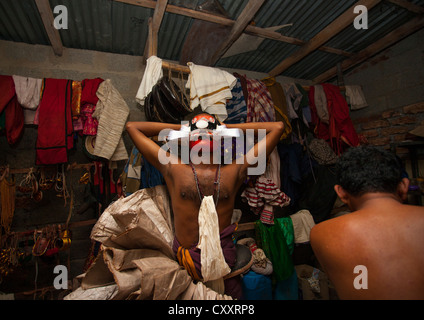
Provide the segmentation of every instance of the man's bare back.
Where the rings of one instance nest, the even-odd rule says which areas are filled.
[[[340,298],[345,299],[424,299],[424,231],[424,208],[402,204],[395,200],[384,198],[374,198],[363,209],[316,225],[311,231],[311,242],[319,260],[324,266],[336,288]],[[356,277],[364,277],[363,281],[367,281],[367,289],[356,288],[354,282]],[[367,269],[360,269],[354,274],[355,266],[363,266]],[[366,270],[367,274],[363,274],[362,270]],[[321,241],[325,237],[325,243]]]
[[[351,209],[351,213],[319,223],[311,230],[310,239],[313,250],[321,265],[333,283],[340,299],[424,299],[424,221],[424,207],[403,204],[407,197],[409,181],[404,175],[404,170],[400,160],[393,154],[385,150],[369,146],[364,146],[349,149],[341,156],[336,166],[336,176],[338,181],[334,188],[341,200]]]

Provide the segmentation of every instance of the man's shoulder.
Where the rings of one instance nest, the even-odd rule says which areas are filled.
[[[339,233],[341,229],[345,229],[351,225],[354,221],[351,218],[352,213],[349,213],[344,215],[326,220],[319,223],[314,226],[312,230],[313,233],[324,234],[322,235],[328,234]]]
[[[333,248],[338,251],[341,247],[347,247],[351,245],[352,239],[358,239],[361,233],[361,219],[357,219],[355,213],[350,213],[345,215],[327,220],[317,224],[312,228],[310,236],[311,245],[316,249],[325,247],[326,250]]]

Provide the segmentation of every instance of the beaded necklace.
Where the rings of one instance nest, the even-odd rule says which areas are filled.
[[[217,207],[219,197],[220,185],[220,174],[221,164],[219,164],[216,170],[214,184],[214,190],[213,197],[215,197],[215,193],[217,193],[217,195],[215,201],[215,207]],[[192,163],[190,163],[194,176],[200,200],[201,202],[203,199],[204,195],[199,184],[198,179],[197,173]]]

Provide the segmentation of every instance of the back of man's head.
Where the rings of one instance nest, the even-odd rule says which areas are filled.
[[[366,193],[374,192],[391,193],[396,193],[398,186],[402,179],[403,167],[399,158],[394,154],[384,149],[372,146],[360,146],[350,148],[342,154],[336,165],[336,171],[337,183],[347,192],[353,196],[361,196]]]

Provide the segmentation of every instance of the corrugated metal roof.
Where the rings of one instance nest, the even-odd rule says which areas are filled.
[[[68,10],[68,29],[59,31],[63,47],[94,50],[132,55],[143,55],[148,33],[148,19],[153,16],[153,9],[123,3],[110,0],[50,0],[50,6],[65,5]],[[354,4],[355,0],[340,1],[336,0],[274,0],[265,2],[254,18],[255,26],[263,28],[293,23],[293,25],[277,31],[284,35],[306,41],[311,39],[330,23]],[[369,11],[368,20],[369,26],[368,30],[357,30],[351,25],[328,41],[327,46],[356,53],[418,15],[387,1],[383,1]],[[35,44],[49,45],[49,40],[34,0],[0,0],[0,39]],[[297,51],[300,46],[268,39],[264,39],[255,50],[220,59],[215,66],[249,70],[267,73],[285,58]],[[165,12],[159,32],[158,56],[164,59],[178,61],[183,45],[194,19],[189,17]],[[283,72],[284,76],[311,79],[332,67],[346,57],[335,54],[316,50]],[[249,0],[219,0],[230,19],[236,20]],[[169,0],[168,4],[194,9],[203,4],[206,0]],[[424,6],[424,0],[412,0],[414,4]]]
[[[32,0],[10,1],[0,0],[0,38],[6,40],[30,43],[31,44],[39,44],[48,45],[49,41],[34,1]]]

